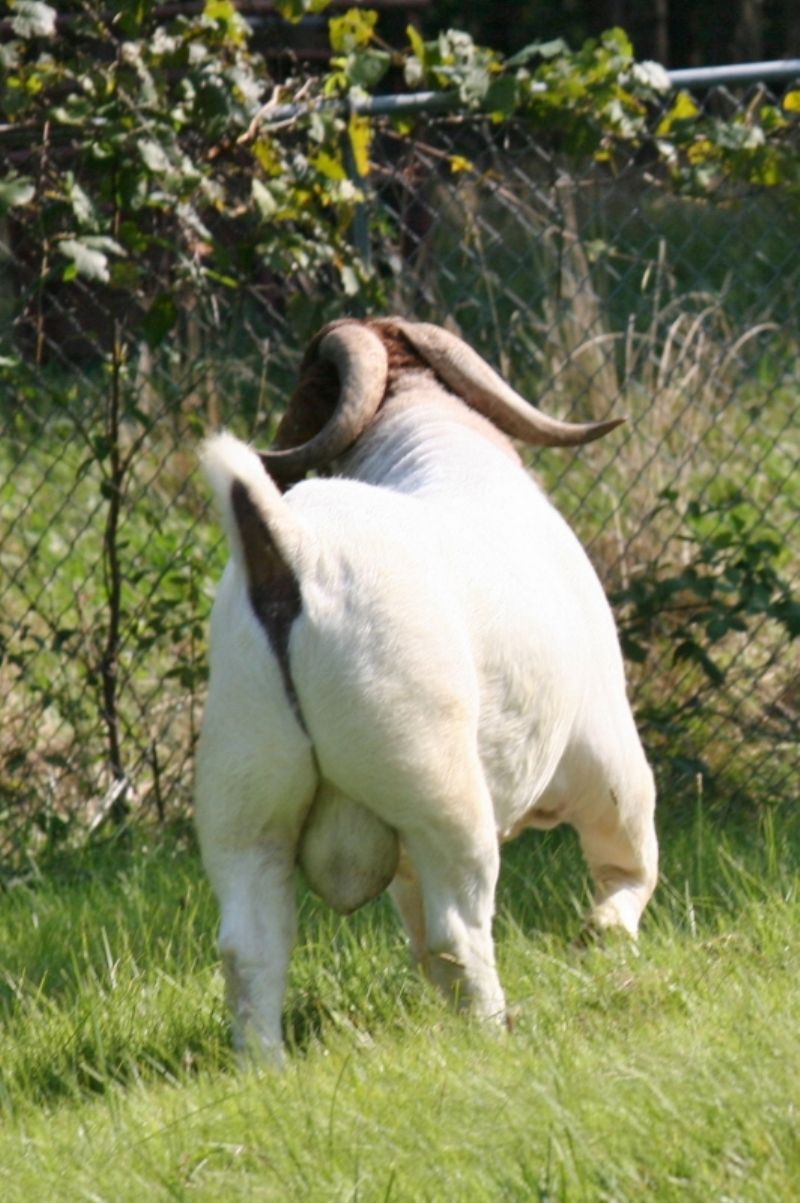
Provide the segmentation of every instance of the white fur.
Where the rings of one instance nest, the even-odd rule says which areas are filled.
[[[203,857],[221,905],[221,943],[239,1039],[269,1050],[281,1045],[281,1008],[294,930],[294,869],[308,814],[332,798],[340,809],[319,827],[314,856],[325,874],[319,843],[337,840],[331,862],[342,875],[351,856],[355,883],[398,833],[402,857],[390,891],[409,933],[413,953],[435,981],[481,1016],[503,1018],[506,1005],[495,967],[491,925],[501,842],[528,826],[575,825],[596,886],[590,924],[635,932],[657,876],[653,781],[630,713],[615,625],[598,579],[576,538],[504,441],[428,376],[409,371],[386,403],[378,420],[338,465],[345,478],[308,480],[281,497],[253,452],[227,434],[208,441],[203,460],[220,502],[234,553],[218,592],[212,620],[210,692],[197,762],[197,821]],[[228,497],[234,477],[245,482],[302,587],[302,609],[289,638],[290,670],[306,730],[290,706],[276,659],[249,605]]]

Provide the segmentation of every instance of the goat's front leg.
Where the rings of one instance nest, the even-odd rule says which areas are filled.
[[[294,849],[288,841],[266,840],[250,849],[227,853],[224,866],[220,857],[214,867],[214,882],[221,909],[219,945],[234,1026],[234,1043],[238,1050],[261,1060],[280,1061],[282,1054],[281,1016],[290,958],[296,935],[296,907],[294,871]]]

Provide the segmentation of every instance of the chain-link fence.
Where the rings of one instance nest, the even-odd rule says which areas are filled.
[[[676,193],[661,165],[635,153],[624,167],[577,161],[538,141],[523,122],[418,112],[412,133],[379,121],[364,202],[352,229],[382,286],[385,310],[449,325],[477,347],[520,391],[550,413],[581,419],[624,413],[628,425],[591,448],[536,454],[534,466],[590,550],[617,609],[641,729],[657,768],[663,807],[696,796],[760,806],[796,796],[800,694],[797,651],[800,484],[796,408],[800,377],[800,203],[789,187],[725,183],[704,198]],[[179,814],[190,798],[192,754],[204,695],[206,619],[225,552],[194,463],[202,432],[222,422],[266,445],[304,343],[322,321],[369,306],[347,275],[286,280],[257,262],[236,289],[225,279],[177,294],[157,255],[147,262],[161,301],[150,308],[150,338],[125,339],[125,291],[81,272],[54,277],[23,209],[13,209],[0,231],[0,691],[0,817],[3,851],[13,860],[32,849],[31,831],[51,840],[99,825],[107,816]],[[696,103],[710,111],[741,112],[769,91],[779,111],[786,81],[695,90]],[[40,142],[14,151],[29,177],[45,173],[48,147]],[[171,337],[156,338],[160,313]]]

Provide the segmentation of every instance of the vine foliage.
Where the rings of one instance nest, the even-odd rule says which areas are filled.
[[[148,255],[167,252],[174,258],[175,285],[235,284],[259,263],[283,278],[333,272],[349,296],[374,283],[368,264],[353,251],[350,236],[368,168],[373,124],[347,102],[362,101],[381,86],[391,68],[411,89],[435,88],[464,109],[485,112],[497,123],[518,116],[567,154],[589,155],[610,165],[630,161],[632,147],[654,156],[674,187],[707,192],[725,178],[795,188],[800,182],[800,164],[791,139],[800,118],[800,92],[788,92],[781,108],[761,97],[729,118],[705,115],[686,93],[678,93],[655,125],[653,111],[662,109],[670,80],[657,64],[636,62],[628,36],[617,28],[573,51],[562,40],[534,43],[507,59],[452,29],[427,42],[411,27],[407,48],[397,51],[382,42],[376,12],[358,7],[330,20],[330,68],[317,78],[294,77],[275,84],[264,60],[251,49],[251,31],[231,0],[206,0],[201,12],[160,22],[153,0],[122,0],[112,21],[93,0],[79,0],[58,10],[40,0],[13,0],[11,22],[14,36],[0,47],[5,80],[2,101],[3,136],[11,165],[0,178],[0,210],[35,210],[49,274],[86,277],[135,296],[140,333],[153,342],[167,334],[177,309],[168,297],[148,293]],[[276,7],[289,20],[326,7],[325,0],[285,0]],[[38,145],[44,171],[26,172],[23,146]]]

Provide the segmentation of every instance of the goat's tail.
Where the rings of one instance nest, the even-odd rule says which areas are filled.
[[[229,433],[223,432],[206,439],[201,450],[201,464],[215,494],[233,554],[248,578],[252,577],[252,561],[271,547],[281,558],[291,562],[296,554],[299,532],[279,489],[265,469],[257,452]]]
[[[293,620],[300,608],[300,591],[296,571],[300,548],[301,532],[278,488],[266,471],[257,453],[230,434],[222,433],[205,440],[201,454],[202,466],[216,496],[233,556],[247,582],[250,600],[257,617],[265,627],[272,643],[283,633],[275,630],[275,624]]]

